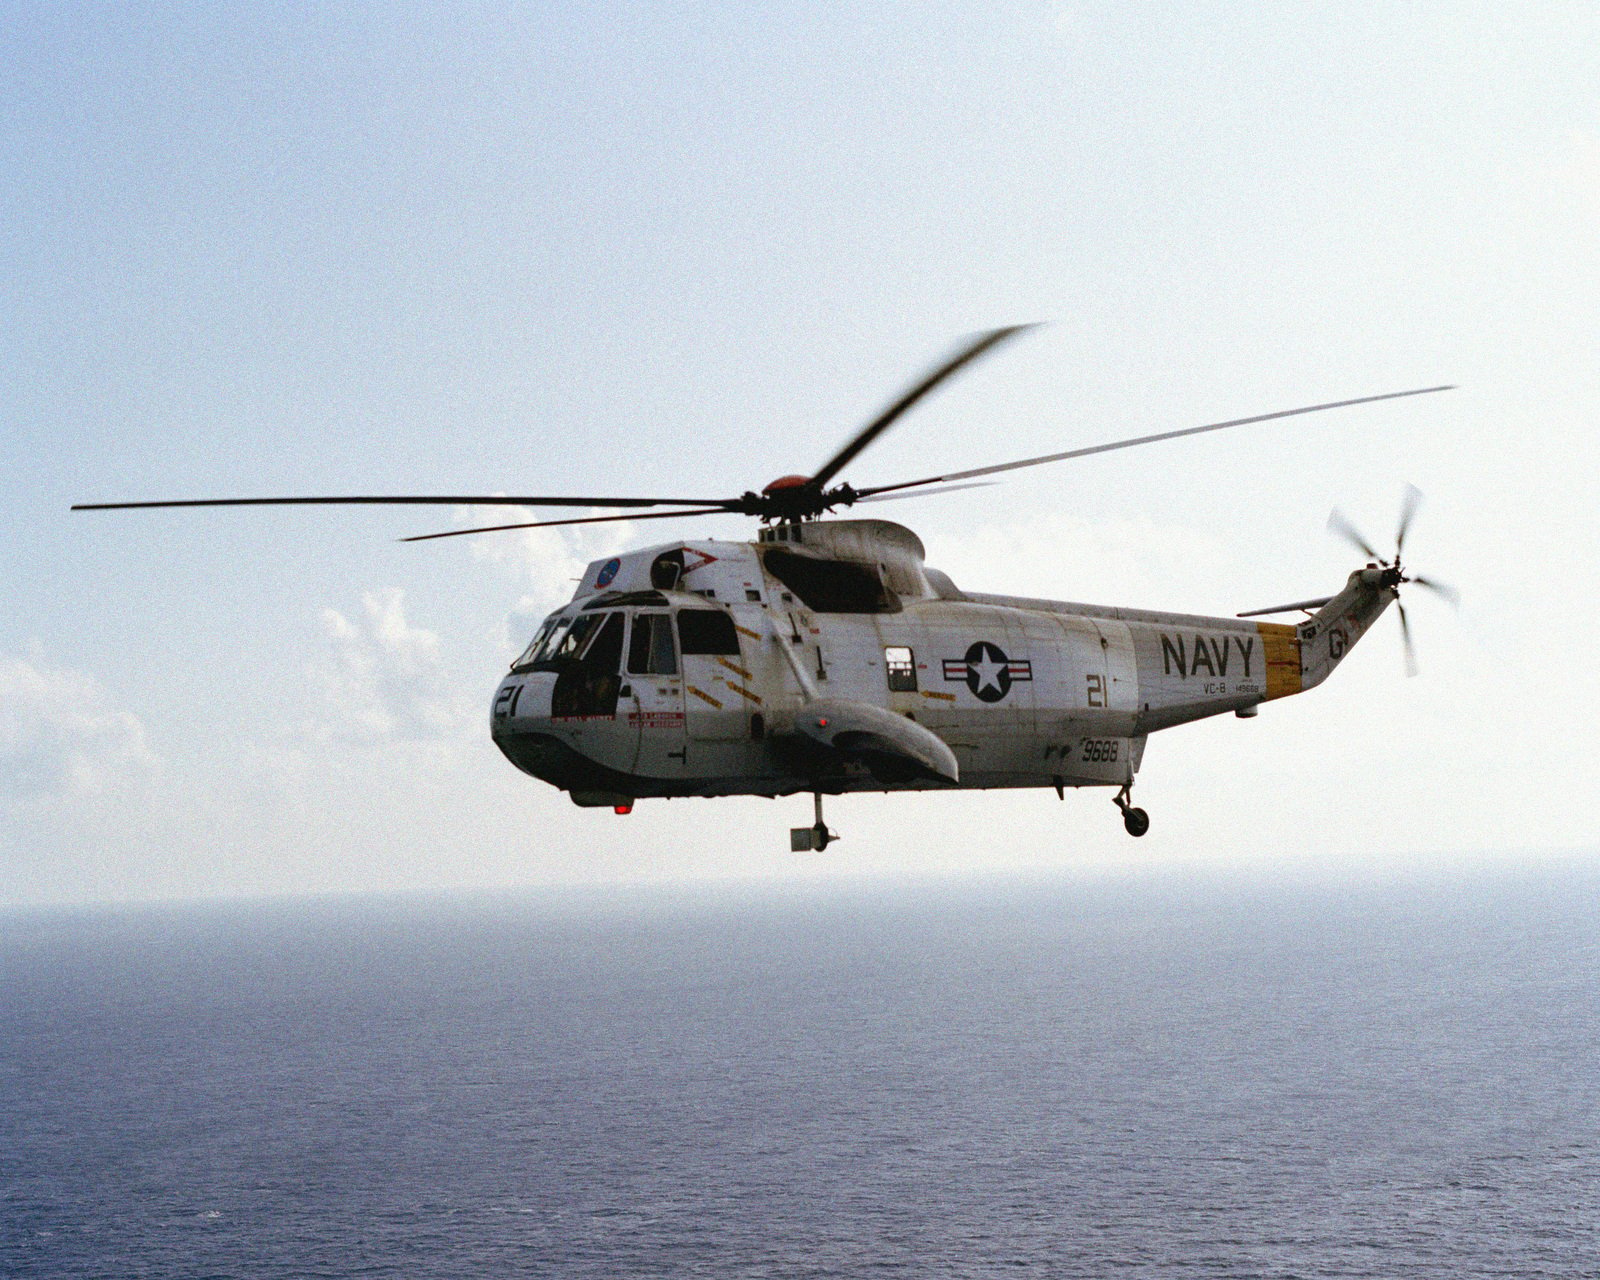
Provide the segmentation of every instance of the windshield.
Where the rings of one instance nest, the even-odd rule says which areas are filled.
[[[518,671],[532,666],[541,647],[560,621],[564,621],[557,615],[553,615],[544,621],[536,635],[519,657],[512,664],[512,671]]]
[[[545,643],[536,661],[549,662],[575,658],[580,654],[585,643],[602,619],[602,615],[586,614],[572,620],[568,625],[558,628]]]
[[[513,671],[525,671],[537,667],[577,658],[605,615],[585,614],[575,618],[557,615],[547,619],[534,639],[513,665]]]

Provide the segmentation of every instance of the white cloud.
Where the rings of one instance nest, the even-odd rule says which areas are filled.
[[[526,645],[544,616],[570,599],[589,562],[617,553],[637,540],[632,520],[586,526],[511,530],[472,537],[470,549],[474,560],[507,570],[526,588],[505,620],[505,633],[500,640],[509,657]],[[556,518],[548,512],[538,513],[529,508],[465,507],[456,510],[455,522],[465,528]],[[589,513],[574,512],[575,518]]]
[[[88,673],[48,665],[36,647],[26,658],[0,654],[0,812],[24,813],[57,801],[96,796],[149,781],[160,769],[160,760],[148,747],[139,718],[115,707],[104,688]]]
[[[329,607],[321,612],[328,645],[322,657],[311,666],[311,677],[322,693],[321,714],[305,727],[308,735],[319,740],[397,738],[420,741],[456,736],[472,718],[467,699],[452,684],[442,662],[438,635],[406,621],[402,589],[388,588],[362,594],[363,616],[354,620]]]

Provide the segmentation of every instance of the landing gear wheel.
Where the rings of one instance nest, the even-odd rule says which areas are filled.
[[[1131,783],[1125,783],[1112,798],[1114,803],[1122,813],[1124,824],[1128,834],[1136,838],[1145,835],[1150,825],[1149,816],[1143,809],[1131,805]]]
[[[811,828],[812,838],[812,849],[819,851],[825,850],[835,837],[829,830],[823,822],[819,821]]]

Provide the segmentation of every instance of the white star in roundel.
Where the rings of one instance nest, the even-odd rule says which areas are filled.
[[[999,676],[1008,668],[1005,661],[996,659],[994,650],[986,646],[982,650],[982,656],[980,660],[969,663],[969,668],[977,677],[976,691],[991,687],[998,690],[1002,688]]]

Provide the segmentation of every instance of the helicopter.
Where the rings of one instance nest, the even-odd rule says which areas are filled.
[[[1108,788],[1130,836],[1147,834],[1150,816],[1131,799],[1150,734],[1215,715],[1256,716],[1262,703],[1306,692],[1326,679],[1392,603],[1397,606],[1409,673],[1416,665],[1400,588],[1411,584],[1454,599],[1447,585],[1407,571],[1400,558],[1421,494],[1407,487],[1392,555],[1383,556],[1336,510],[1329,526],[1363,553],[1366,561],[1331,595],[1219,617],[972,592],[925,562],[925,548],[913,530],[889,520],[833,517],[842,508],[985,484],[1000,473],[1209,432],[1452,389],[1438,386],[1371,395],[1118,440],[1036,457],[858,489],[836,478],[935,387],[1032,325],[1012,325],[971,336],[859,430],[812,475],[788,475],[736,496],[711,498],[538,495],[417,495],[198,499],[76,504],[73,510],[315,504],[407,504],[579,508],[621,512],[448,530],[401,539],[417,541],[520,529],[737,514],[761,521],[756,540],[678,539],[589,563],[570,601],[550,614],[496,688],[489,713],[492,739],[513,766],[566,792],[575,804],[629,813],[644,798],[813,795],[813,823],[790,830],[790,850],[824,850],[839,836],[824,822],[823,796],[847,793],[1006,788]],[[1257,620],[1294,611],[1305,615],[1296,624]]]

